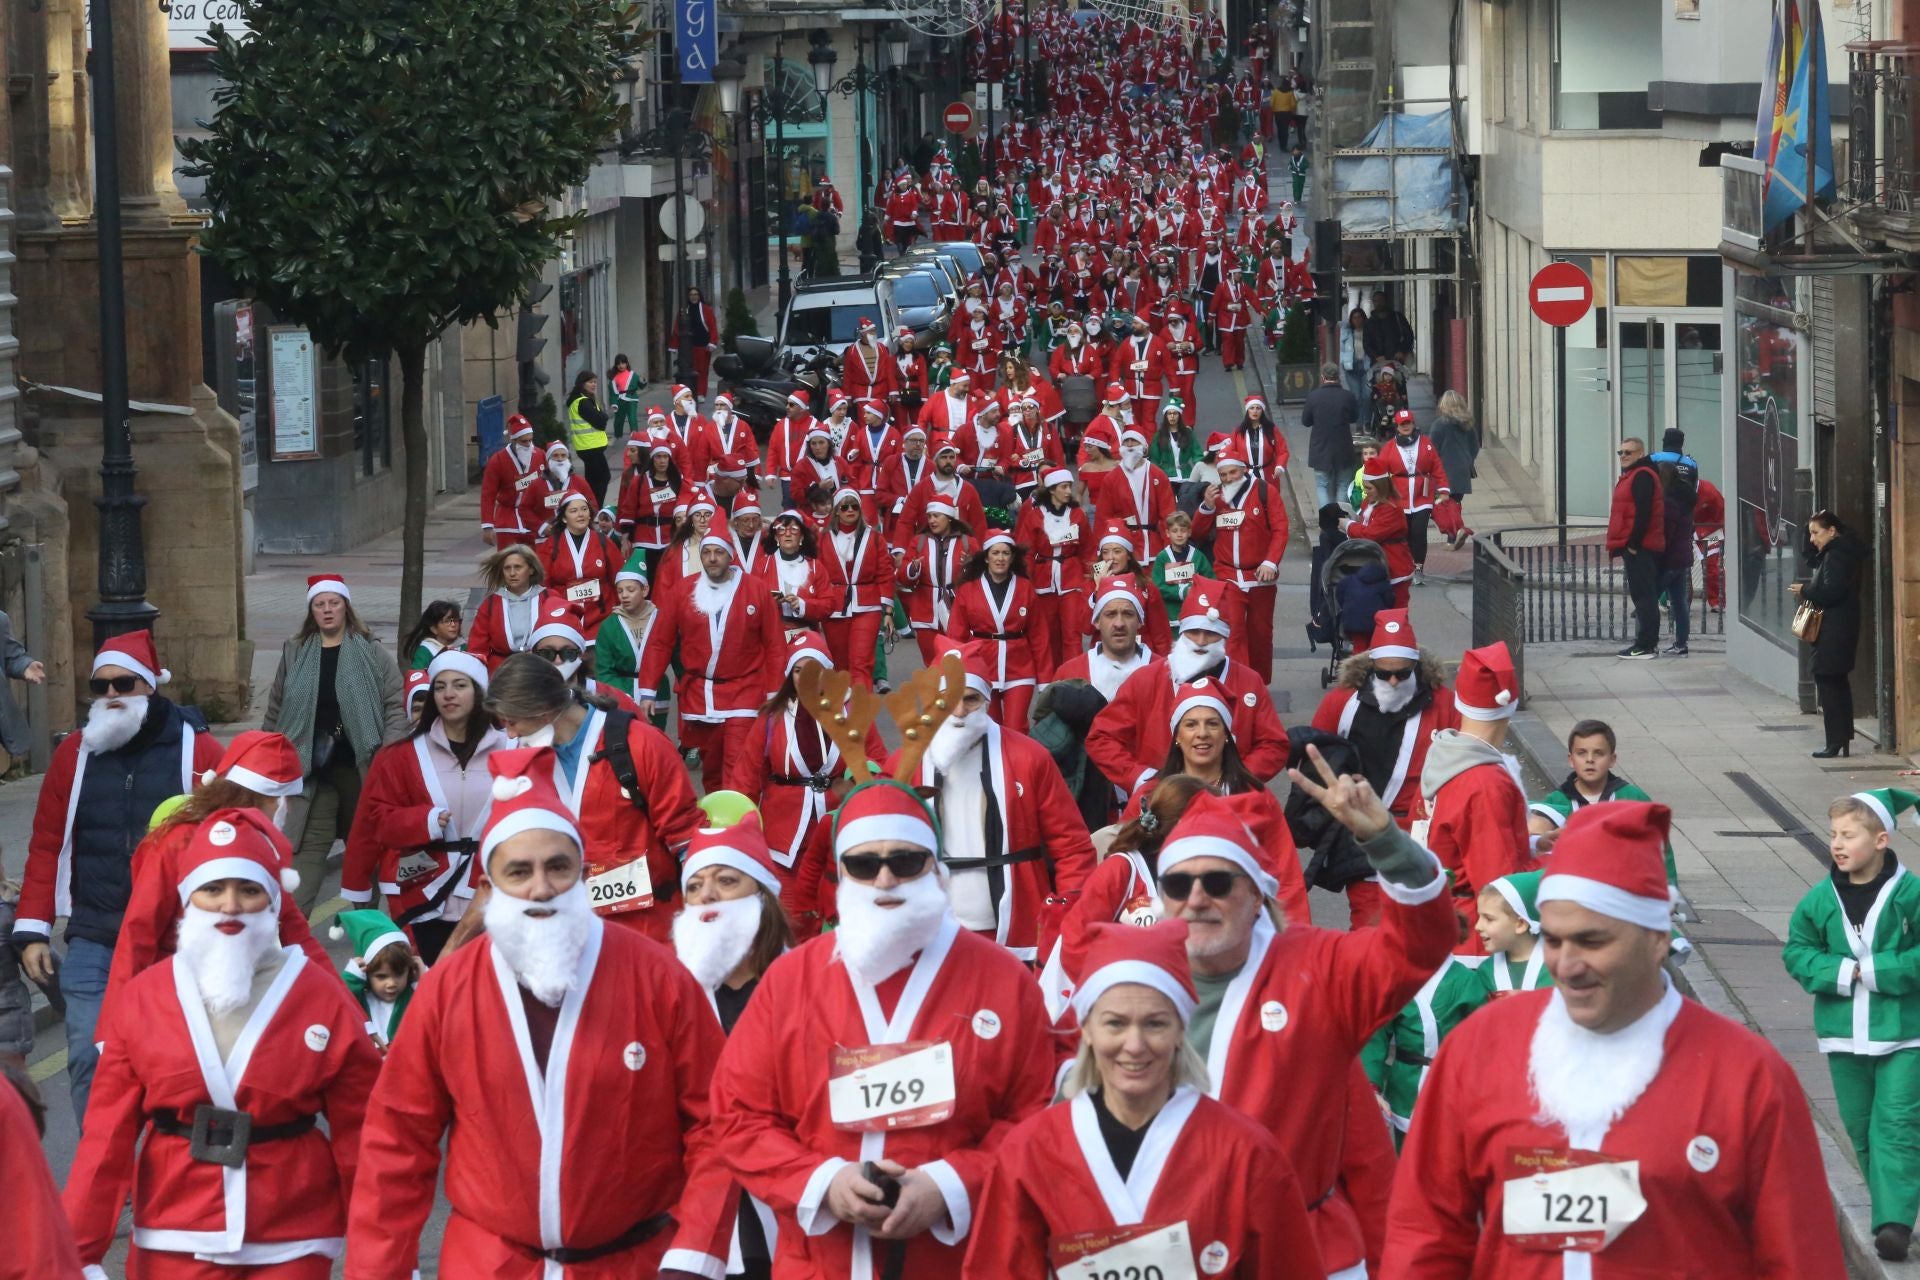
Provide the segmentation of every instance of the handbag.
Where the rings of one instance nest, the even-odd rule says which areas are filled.
[[[1792,619],[1791,628],[1793,634],[1802,641],[1812,644],[1818,640],[1823,619],[1823,610],[1803,601],[1798,607]]]

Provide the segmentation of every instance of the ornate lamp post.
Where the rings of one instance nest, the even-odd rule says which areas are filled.
[[[792,297],[785,211],[787,158],[784,146],[784,126],[790,116],[797,116],[797,105],[787,97],[783,78],[773,93],[764,93],[750,109],[751,118],[762,125],[771,122],[775,128],[775,152],[778,169],[775,217],[779,262],[776,328]],[[723,109],[733,112],[741,109],[740,95],[746,69],[739,61],[729,58],[716,66],[715,79],[719,82]],[[774,60],[776,67],[784,68],[784,34],[775,39]],[[816,68],[816,83],[820,73]]]

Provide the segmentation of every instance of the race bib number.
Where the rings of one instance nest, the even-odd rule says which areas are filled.
[[[422,850],[417,850],[400,856],[395,868],[395,878],[397,883],[405,885],[421,879],[428,878],[436,874],[440,867],[439,859],[433,853]]]
[[[1216,521],[1216,527],[1225,530],[1230,530],[1239,528],[1243,525],[1246,513],[1242,511],[1229,511],[1219,515]]]
[[[1170,584],[1183,584],[1191,581],[1196,576],[1196,565],[1190,561],[1185,563],[1169,563],[1165,568],[1164,580]]]
[[[543,500],[545,507],[549,509],[557,508],[567,494],[564,490],[562,493],[550,494],[545,496]]]
[[[1186,1222],[1165,1226],[1132,1226],[1053,1237],[1049,1240],[1049,1263],[1054,1275],[1063,1280],[1198,1280]]]
[[[612,915],[645,908],[653,904],[652,886],[646,858],[643,856],[614,867],[605,868],[591,861],[587,864],[590,906],[600,915]]]
[[[516,492],[522,492],[528,488],[536,477],[536,473],[530,473],[520,477],[515,482],[515,488]]]
[[[677,495],[676,491],[671,487],[661,487],[650,490],[650,498],[657,505],[663,504],[673,501]]]
[[[1044,461],[1044,452],[1038,449],[1030,451],[1023,456],[1021,460],[1022,465],[1029,468],[1038,468]]]
[[[1548,1252],[1597,1252],[1606,1248],[1647,1209],[1640,1189],[1638,1161],[1611,1161],[1603,1153],[1542,1147],[1513,1147],[1507,1151],[1508,1176],[1503,1183],[1502,1230],[1515,1247]]]
[[[1148,361],[1133,361],[1130,366],[1131,370],[1137,373],[1146,371],[1148,367]]]
[[[972,350],[982,350],[987,348],[990,340],[982,338],[973,340],[972,345]]]
[[[1078,528],[1071,528],[1064,532],[1050,535],[1050,543],[1054,546],[1060,546],[1078,542],[1079,534]]]
[[[829,1075],[830,1120],[839,1129],[878,1132],[923,1127],[942,1122],[952,1115],[956,1094],[951,1047],[946,1041],[848,1048],[837,1046],[830,1052]]]
[[[587,580],[570,585],[566,591],[566,597],[569,602],[579,602],[597,600],[601,597],[602,584],[597,580]]]

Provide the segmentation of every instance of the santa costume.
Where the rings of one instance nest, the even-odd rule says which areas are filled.
[[[591,634],[610,611],[615,601],[614,577],[624,561],[608,536],[590,525],[577,536],[557,520],[553,534],[539,545],[546,588],[581,611],[584,631]],[[590,500],[569,492],[559,514],[575,503],[586,502],[591,507]]]
[[[432,1211],[444,1153],[446,1195],[453,1205],[438,1255],[441,1274],[516,1280],[609,1280],[670,1270],[721,1275],[736,1202],[730,1180],[709,1158],[707,1087],[724,1037],[707,995],[668,949],[631,930],[609,928],[587,909],[585,878],[542,905],[555,913],[542,920],[525,915],[526,902],[495,889],[486,934],[442,960],[420,981],[369,1107],[361,1147],[367,1193],[354,1202],[349,1229],[349,1280],[406,1280],[418,1265],[420,1235]],[[528,747],[493,754],[494,810],[479,853],[484,867],[502,842],[536,830],[584,843],[556,783],[552,750]],[[592,1193],[617,1184],[619,1194]]]
[[[1264,684],[1271,682],[1274,616],[1278,597],[1277,572],[1289,537],[1289,523],[1281,496],[1255,473],[1242,441],[1236,437],[1221,453],[1215,466],[1241,468],[1232,484],[1222,473],[1218,496],[1211,502],[1203,501],[1194,516],[1192,537],[1197,541],[1212,540],[1212,559],[1218,578],[1241,597],[1241,612],[1247,633],[1242,650],[1250,668]]]
[[[1127,677],[1151,663],[1153,655],[1144,642],[1144,633],[1136,633],[1136,645],[1132,654],[1124,659],[1113,658],[1097,640],[1090,649],[1077,649],[1056,665],[1054,682],[1085,681],[1096,689],[1104,701],[1111,701]],[[1109,578],[1090,596],[1090,622],[1097,634],[1097,620],[1110,604],[1120,603],[1130,607],[1137,616],[1144,617],[1147,612],[1139,589],[1125,580]]]
[[[820,537],[818,563],[825,571],[826,583],[836,596],[835,607],[820,627],[841,670],[849,670],[857,684],[870,689],[873,684],[875,650],[883,615],[892,605],[893,562],[885,536],[855,488],[843,485],[834,495],[834,512]],[[842,509],[849,505],[861,508],[856,523],[847,527]]]
[[[492,535],[490,541],[495,547],[531,543],[534,530],[525,523],[520,497],[533,483],[539,463],[534,444],[534,427],[524,415],[514,414],[507,420],[505,445],[488,458],[483,469],[480,504],[482,533]]]
[[[1391,474],[1382,458],[1377,456],[1363,463],[1362,482],[1368,487],[1368,499],[1355,516],[1340,523],[1348,539],[1368,539],[1379,545],[1384,553],[1393,593],[1393,608],[1406,609],[1410,602],[1410,587],[1415,567],[1409,543],[1409,528],[1407,514],[1394,499],[1375,499],[1370,487]]]
[[[1172,483],[1164,471],[1145,456],[1148,440],[1145,432],[1129,426],[1121,433],[1119,464],[1086,478],[1088,497],[1101,521],[1123,523],[1133,540],[1134,558],[1147,565],[1165,545],[1164,521],[1177,508]]]
[[[521,523],[529,533],[528,541],[537,542],[554,522],[565,496],[578,493],[592,505],[596,503],[593,492],[584,478],[573,469],[572,456],[565,441],[557,440],[547,446],[542,467],[519,495],[519,514]]]
[[[958,475],[959,446],[944,435],[935,435],[931,441],[928,455],[934,459],[934,466],[925,471],[911,487],[893,520],[890,541],[895,548],[910,547],[917,535],[925,532],[925,515],[931,502],[943,501],[952,507],[956,516],[973,536],[982,537],[987,531],[985,510],[978,492]],[[951,475],[941,475],[938,465],[944,455],[950,455],[956,469]]]
[[[895,567],[896,580],[923,663],[930,665],[939,651],[950,619],[953,601],[966,563],[977,548],[976,540],[950,527],[948,533],[939,537],[926,531],[913,540]],[[937,499],[924,508],[927,514],[940,514],[957,521],[958,509],[944,499]]]
[[[1082,606],[1094,555],[1094,539],[1086,512],[1075,502],[1056,512],[1046,501],[1023,502],[1016,519],[1015,536],[1025,549],[1050,662],[1054,666],[1078,652],[1083,631]],[[1043,474],[1041,492],[1050,492],[1054,486],[1073,483],[1073,474],[1061,466]]]
[[[363,1016],[333,973],[273,937],[281,899],[299,883],[285,837],[255,809],[223,809],[208,816],[181,859],[176,890],[187,917],[180,951],[133,977],[98,1027],[100,1057],[84,1129],[63,1196],[82,1262],[98,1275],[130,1190],[133,1197],[131,1275],[201,1278],[237,1266],[250,1276],[303,1280],[326,1276],[343,1250],[364,1108],[381,1066]],[[245,914],[199,907],[190,901],[198,889],[241,880],[265,892],[266,906]]]
[[[1029,712],[1036,685],[1053,679],[1051,658],[1042,633],[1042,621],[1031,581],[1019,572],[1010,570],[1004,582],[994,583],[991,573],[983,568],[976,577],[964,579],[956,589],[945,634],[961,645],[976,640],[987,641],[993,655],[990,670],[995,717],[1004,725],[1024,732],[1029,723]],[[981,543],[981,555],[1000,545],[1012,550],[1018,547],[1011,535],[996,530]]]
[[[1823,1162],[1802,1083],[1769,1041],[1681,996],[1657,970],[1662,991],[1651,1007],[1622,1026],[1601,1030],[1583,1025],[1565,986],[1513,994],[1466,1020],[1442,1045],[1421,1094],[1389,1212],[1384,1274],[1418,1280],[1488,1276],[1526,1280],[1660,1276],[1837,1280],[1847,1275],[1829,1197],[1807,1186]],[[1671,819],[1664,805],[1621,801],[1582,808],[1567,821],[1537,895],[1544,915],[1563,902],[1619,930],[1667,933],[1672,917],[1662,853]]]

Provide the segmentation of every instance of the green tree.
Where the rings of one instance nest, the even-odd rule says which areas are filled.
[[[322,347],[349,360],[396,355],[401,367],[406,499],[400,619],[412,619],[420,610],[428,484],[422,385],[427,344],[451,325],[496,320],[514,309],[584,215],[554,207],[570,188],[585,181],[600,150],[615,137],[625,110],[615,94],[624,58],[636,51],[637,6],[606,0],[237,0],[251,34],[239,38],[215,25],[212,55],[216,111],[206,137],[180,140],[187,173],[204,178],[212,215],[199,249],[282,318],[305,326]]]

